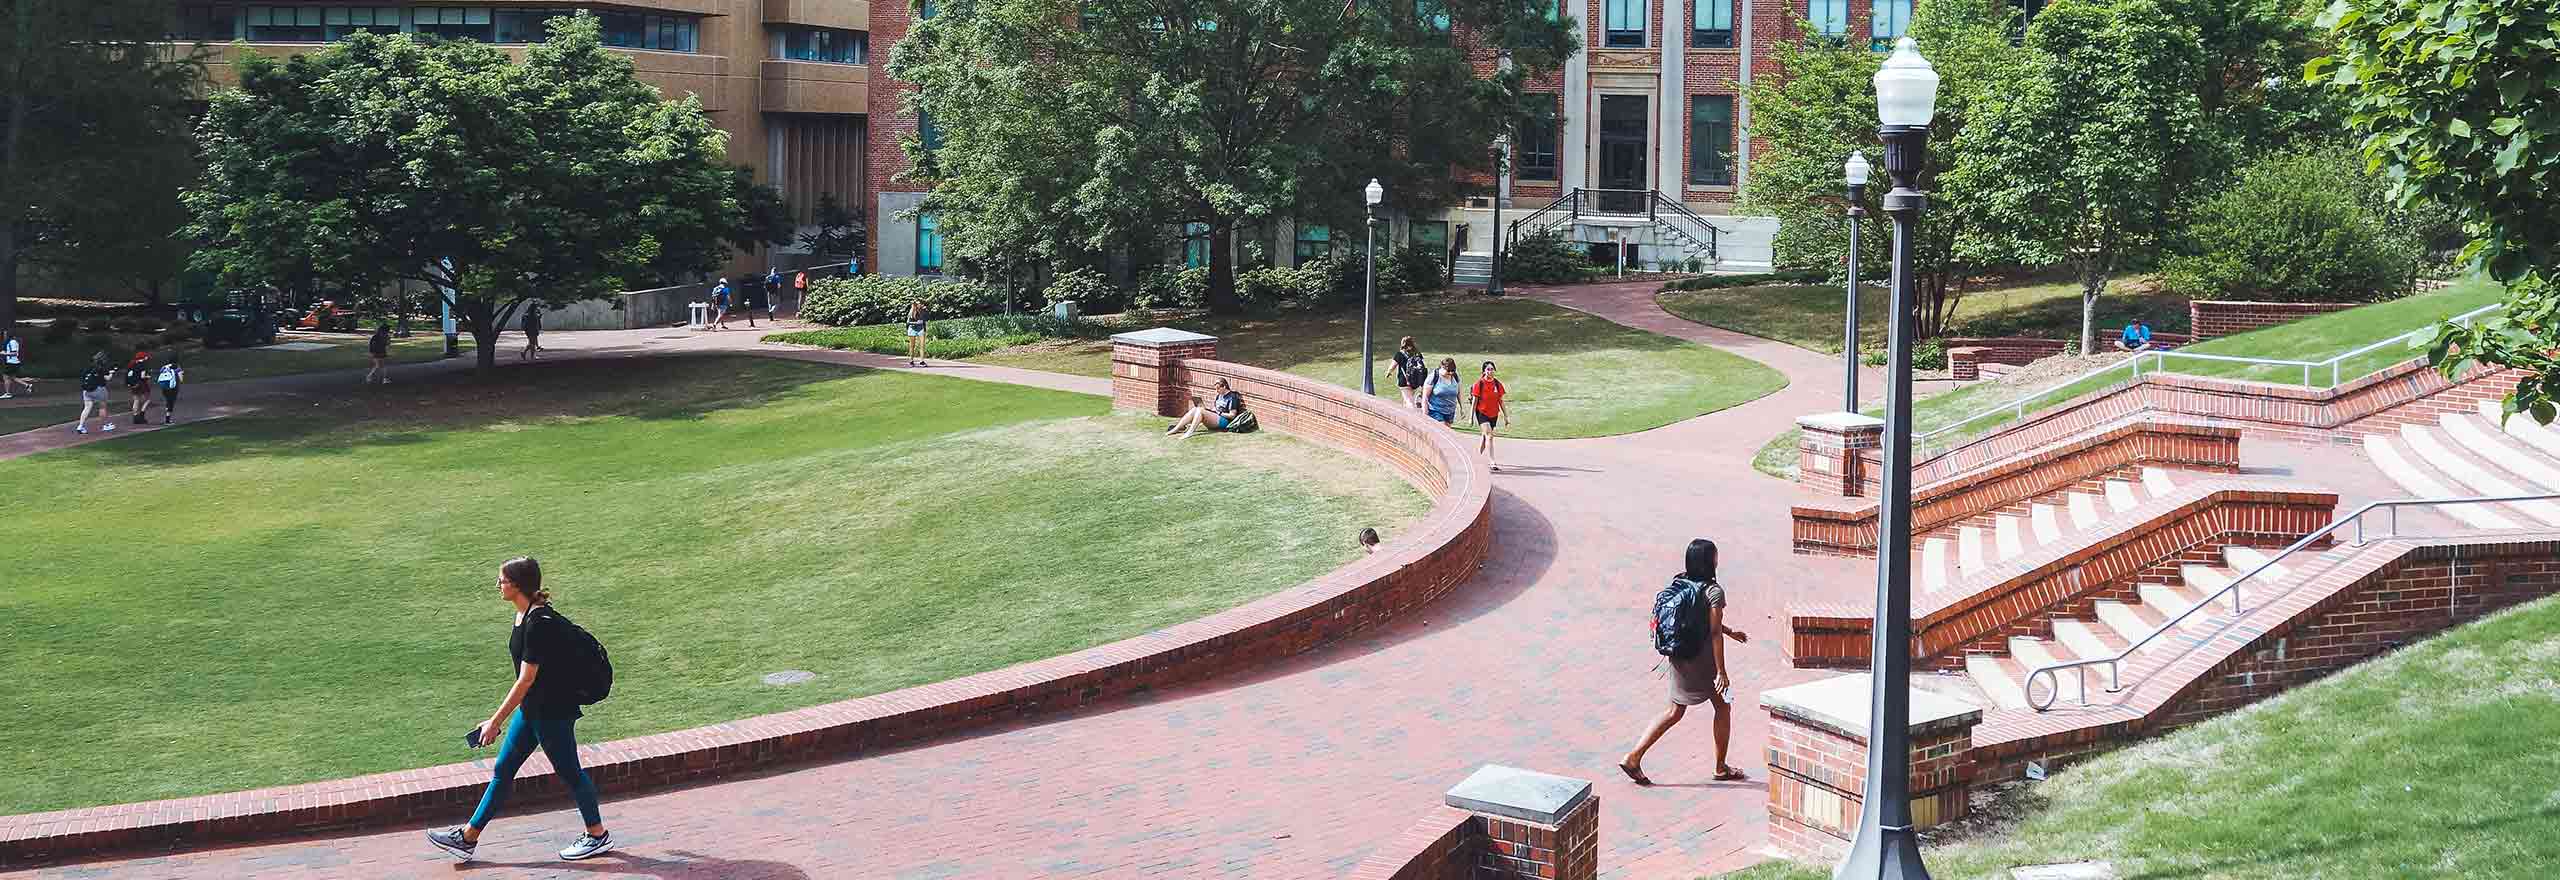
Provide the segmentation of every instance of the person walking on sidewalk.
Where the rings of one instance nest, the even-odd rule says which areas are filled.
[[[1726,594],[1716,576],[1716,545],[1701,537],[1688,543],[1684,568],[1655,599],[1656,646],[1659,651],[1667,645],[1661,626],[1668,607],[1680,634],[1670,640],[1666,661],[1670,668],[1670,706],[1647,730],[1639,744],[1618,764],[1621,771],[1640,786],[1653,785],[1641,767],[1644,754],[1685,715],[1686,708],[1704,701],[1712,705],[1716,781],[1739,781],[1746,775],[1726,764],[1731,732],[1730,679],[1723,641],[1747,642],[1746,633],[1725,626]]]
[[[16,389],[22,387],[30,394],[34,392],[35,380],[20,376],[23,369],[23,352],[22,341],[14,331],[0,327],[0,399],[14,398]]]
[[[171,424],[174,420],[175,407],[184,378],[183,370],[172,357],[161,365],[158,371],[156,382],[163,399],[163,424]]]
[[[1414,336],[1407,335],[1402,338],[1393,356],[1393,370],[1395,381],[1405,406],[1419,409],[1424,407],[1427,393],[1423,388],[1429,380],[1431,371],[1427,359],[1419,351]]]
[[[582,715],[572,669],[577,665],[583,633],[551,607],[552,596],[543,586],[538,560],[520,556],[501,565],[496,582],[500,596],[517,609],[508,649],[516,671],[514,683],[493,714],[465,737],[473,747],[500,742],[490,784],[467,825],[427,832],[429,843],[460,860],[471,861],[482,833],[506,801],[514,776],[536,747],[541,749],[574,798],[586,832],[558,855],[562,860],[581,860],[603,853],[614,845],[610,834],[602,822],[594,784],[579,762],[574,724]]]
[[[800,308],[804,307],[808,286],[808,272],[804,269],[795,273],[793,280],[793,286],[794,296],[792,302],[795,308],[795,317]]]
[[[1480,436],[1480,451],[1490,462],[1493,458],[1493,440],[1495,430],[1501,422],[1508,420],[1505,398],[1508,389],[1495,377],[1496,367],[1495,362],[1488,360],[1483,362],[1479,379],[1469,391]],[[1499,471],[1499,465],[1491,465],[1490,470]]]
[[[154,372],[149,365],[149,355],[147,351],[136,351],[121,372],[121,379],[130,399],[129,421],[137,425],[147,424],[149,410],[152,400],[151,382]]]
[[[920,300],[912,300],[907,315],[906,329],[909,345],[909,358],[911,366],[924,366],[925,342],[928,314],[924,303]]]
[[[525,344],[520,356],[520,360],[536,360],[541,349],[538,341],[542,328],[542,318],[543,304],[537,300],[525,303],[524,312],[520,320],[520,329],[525,338]]]
[[[368,342],[368,351],[371,367],[365,377],[365,384],[388,384],[388,358],[391,341],[389,325],[383,324],[378,326]]]
[[[725,322],[731,299],[731,289],[728,279],[724,277],[719,279],[711,292],[712,306],[716,314],[711,330],[726,330]]]
[[[1454,426],[1454,418],[1461,391],[1461,379],[1457,373],[1454,358],[1444,357],[1438,369],[1433,373],[1427,397],[1426,416],[1447,425]]]
[[[115,427],[108,412],[106,399],[109,377],[113,369],[105,351],[95,352],[88,366],[80,376],[79,383],[82,407],[74,426],[76,434],[89,434],[87,424],[93,409],[100,417],[103,431],[113,431]]]

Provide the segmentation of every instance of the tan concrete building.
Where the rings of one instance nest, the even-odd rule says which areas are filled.
[[[549,18],[587,11],[601,18],[606,43],[633,60],[639,75],[671,98],[695,94],[717,126],[729,135],[729,159],[756,168],[760,179],[779,188],[805,223],[820,193],[832,193],[851,207],[869,205],[866,136],[874,63],[885,62],[885,50],[872,52],[869,0],[623,0],[603,4],[549,0],[446,0],[436,3],[224,1],[182,3],[171,37],[209,45],[213,80],[232,81],[231,65],[242,46],[270,56],[316,51],[328,42],[362,31],[415,33],[517,47],[542,40]],[[802,264],[806,258],[785,247],[772,254],[741,255],[732,270]]]

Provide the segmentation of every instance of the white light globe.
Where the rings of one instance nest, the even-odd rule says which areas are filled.
[[[1384,191],[1379,181],[1373,178],[1364,189],[1365,203],[1371,206],[1375,206],[1381,203],[1383,199]]]
[[[1873,78],[1877,96],[1880,122],[1887,127],[1925,127],[1932,121],[1939,77],[1926,59],[1921,56],[1912,37],[1903,37],[1897,43],[1893,52]]]
[[[1853,151],[1844,164],[1844,180],[1850,186],[1864,186],[1869,180],[1872,167],[1861,151]]]

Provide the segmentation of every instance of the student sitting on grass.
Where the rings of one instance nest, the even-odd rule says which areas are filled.
[[[1234,391],[1227,380],[1221,378],[1216,386],[1219,392],[1210,407],[1204,408],[1195,403],[1184,416],[1168,427],[1166,433],[1170,435],[1179,432],[1182,439],[1188,439],[1203,426],[1215,432],[1238,428],[1240,422],[1251,417],[1240,395]]]
[[[2153,339],[2151,330],[2142,318],[2136,316],[2123,330],[2116,344],[2120,349],[2128,351],[2139,351],[2151,348]]]

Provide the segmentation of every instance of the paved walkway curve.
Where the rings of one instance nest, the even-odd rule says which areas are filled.
[[[1653,306],[1650,283],[1522,292],[1634,326],[1730,348],[1787,373],[1788,388],[1748,404],[1635,436],[1569,441],[1500,441],[1495,504],[1497,547],[1483,574],[1422,614],[1262,671],[919,747],[608,802],[605,813],[622,850],[590,863],[559,864],[549,854],[577,832],[573,810],[506,816],[483,839],[484,877],[804,878],[1231,877],[1264,880],[1337,877],[1440,801],[1441,793],[1479,763],[1495,762],[1588,778],[1599,785],[1607,877],[1691,877],[1756,861],[1765,837],[1764,714],[1748,707],[1736,714],[1732,763],[1751,773],[1749,782],[1714,783],[1707,716],[1695,713],[1647,759],[1656,788],[1637,789],[1612,767],[1663,704],[1666,684],[1643,630],[1646,607],[1695,535],[1718,539],[1737,624],[1756,638],[1730,651],[1738,705],[1754,708],[1759,691],[1813,677],[1782,658],[1784,604],[1797,596],[1838,599],[1872,593],[1872,563],[1791,555],[1786,511],[1798,490],[1748,469],[1753,451],[1794,417],[1837,405],[1838,365],[1831,357],[1681,321]],[[404,828],[13,874],[63,878],[452,877],[457,867]],[[698,336],[668,346],[721,347]]]

